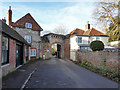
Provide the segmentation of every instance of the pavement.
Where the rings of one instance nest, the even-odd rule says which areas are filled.
[[[6,76],[2,78],[2,88],[21,88],[23,84],[26,80],[31,72],[37,67],[38,63],[39,62],[41,61],[32,61],[34,62],[30,62],[17,69],[18,70],[14,71]]]
[[[17,71],[10,74],[5,77],[4,77],[2,81],[3,85],[2,84],[3,88],[21,88],[26,80],[30,74],[32,72],[33,72],[30,78],[25,86],[25,88],[118,88],[118,84],[117,83],[106,78],[88,70],[79,66],[75,64],[71,61],[62,59],[53,58],[49,60],[38,61],[29,63],[16,70]]]

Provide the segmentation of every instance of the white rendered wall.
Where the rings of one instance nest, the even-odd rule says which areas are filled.
[[[98,36],[91,36],[90,39],[90,44],[91,42],[96,40],[96,37],[99,37],[99,40],[103,42],[106,47],[108,43],[108,37]]]
[[[72,36],[74,37],[70,37],[70,50],[78,50],[79,48],[77,41],[77,36]]]

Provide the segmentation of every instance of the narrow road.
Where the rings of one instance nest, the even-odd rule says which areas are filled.
[[[33,74],[31,78],[28,83],[27,82],[26,88],[118,88],[118,84],[99,75],[92,72],[77,65],[70,61],[66,60],[59,59],[55,58],[53,58],[50,60],[41,61],[37,67],[37,69]]]

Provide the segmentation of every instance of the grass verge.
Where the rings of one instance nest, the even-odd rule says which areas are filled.
[[[118,71],[114,72],[111,71],[105,68],[103,69],[93,66],[88,65],[88,63],[89,62],[85,61],[81,63],[77,62],[78,61],[74,61],[70,60],[73,62],[78,65],[80,65],[80,66],[85,68],[91,71],[101,75],[116,82],[119,83],[120,83],[120,73]]]

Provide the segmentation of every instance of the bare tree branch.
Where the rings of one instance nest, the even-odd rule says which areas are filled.
[[[55,32],[53,33],[59,34],[63,34],[64,35],[68,33],[68,30],[66,26],[62,24],[57,26],[56,26],[53,31]]]

